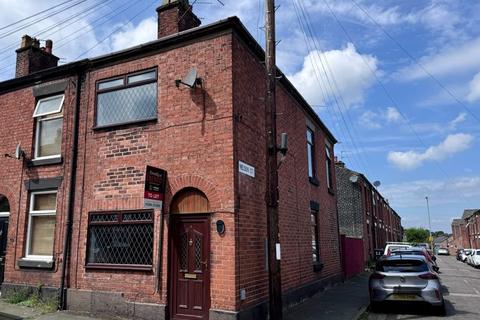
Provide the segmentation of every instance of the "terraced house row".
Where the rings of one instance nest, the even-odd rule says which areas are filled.
[[[44,43],[25,35],[17,52],[16,78],[0,83],[0,155],[0,253],[1,259],[0,278],[2,297],[19,290],[32,290],[40,286],[43,295],[60,295],[63,308],[111,314],[141,319],[264,319],[267,311],[268,277],[266,266],[266,208],[265,201],[266,167],[264,51],[237,18],[229,18],[203,27],[186,0],[166,0],[158,9],[158,40],[103,56],[58,65],[52,40]],[[343,277],[338,227],[334,152],[335,138],[290,82],[278,70],[277,109],[277,131],[289,135],[289,150],[279,169],[279,211],[283,300],[286,308]]]
[[[452,228],[453,245],[453,249],[480,248],[480,209],[465,209],[463,213],[461,218],[454,219],[451,224]]]

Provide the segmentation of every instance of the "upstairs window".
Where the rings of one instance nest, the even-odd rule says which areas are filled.
[[[36,120],[35,148],[34,157],[36,159],[40,159],[60,157],[61,153],[62,132],[63,122],[63,114],[62,110],[64,101],[64,94],[43,98],[38,100],[33,116]]]
[[[157,74],[156,70],[150,70],[137,73],[125,75],[117,78],[101,81],[97,83],[97,97],[96,120],[96,127],[102,127],[116,125],[133,123],[142,121],[153,120],[157,118]]]
[[[330,191],[333,187],[332,165],[332,157],[330,149],[327,145],[326,148],[326,170],[327,186]]]
[[[315,151],[314,144],[314,132],[309,128],[307,128],[306,136],[307,142],[307,148],[308,168],[308,176],[313,179],[315,176],[314,155],[314,149]]]

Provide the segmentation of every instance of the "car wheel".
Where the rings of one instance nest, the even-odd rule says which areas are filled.
[[[441,306],[438,306],[434,307],[434,314],[438,316],[442,316],[440,317],[446,316],[446,309],[445,302],[443,302]]]
[[[379,302],[370,301],[370,311],[371,311],[375,313],[379,312],[381,306]]]

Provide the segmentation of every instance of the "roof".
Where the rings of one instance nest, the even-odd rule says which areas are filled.
[[[453,219],[452,223],[452,227],[454,225],[461,225],[466,223],[464,219],[460,218],[455,218],[457,219]]]
[[[119,51],[96,57],[77,61],[33,73],[23,77],[11,79],[0,83],[0,92],[10,91],[29,86],[37,82],[51,79],[95,68],[114,64],[116,62],[124,59],[142,57],[155,54],[159,52],[168,50],[186,43],[190,43],[196,41],[200,38],[209,37],[232,30],[238,35],[254,54],[258,57],[259,61],[265,61],[265,52],[242,23],[238,17],[231,17],[206,25],[190,29],[149,42]],[[333,144],[338,141],[322,121],[313,109],[288,79],[284,73],[277,69],[279,82],[293,97],[300,104],[304,110],[313,120],[326,134]]]
[[[480,211],[480,209],[465,209],[463,215],[462,214],[462,219],[466,219],[465,220],[469,218],[473,215],[479,211]]]
[[[443,236],[436,237],[433,242],[436,243],[440,243],[445,241],[446,239],[447,241],[450,236],[446,235],[441,235]]]

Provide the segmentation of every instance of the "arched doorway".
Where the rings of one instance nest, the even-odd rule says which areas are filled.
[[[8,232],[8,227],[10,211],[10,207],[8,199],[4,195],[0,194],[0,284],[2,284],[4,279],[5,262]]]
[[[208,199],[204,193],[194,188],[186,188],[181,190],[173,197],[170,207],[171,218],[170,239],[170,273],[169,277],[170,289],[170,314],[172,319],[208,319],[210,304],[210,273],[209,269],[210,259],[210,208]]]

